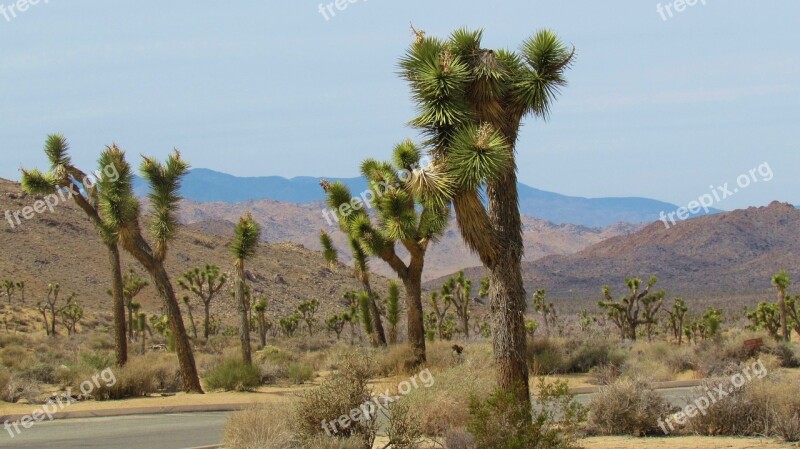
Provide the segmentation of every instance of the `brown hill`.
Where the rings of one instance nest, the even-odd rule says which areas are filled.
[[[318,239],[319,229],[324,229],[330,233],[339,249],[343,262],[349,263],[348,244],[345,238],[335,225],[327,222],[322,214],[324,207],[323,203],[300,204],[285,203],[271,200],[261,200],[242,203],[199,203],[186,200],[182,206],[181,220],[192,228],[208,233],[228,237],[230,230],[228,223],[234,222],[245,212],[252,211],[253,215],[264,227],[264,238],[269,242],[286,241],[297,243],[314,250],[321,250]],[[563,224],[559,225],[535,218],[523,217],[526,260],[532,261],[548,255],[561,254],[571,254],[610,237],[628,234],[642,227],[623,223],[604,228],[589,228],[578,225]],[[453,221],[442,239],[429,250],[424,275],[426,281],[450,274],[464,268],[477,266],[481,263],[464,245]],[[375,273],[394,278],[394,274],[386,264],[375,262],[371,266]]]
[[[25,280],[27,285],[26,302],[30,305],[43,298],[48,283],[60,283],[63,292],[75,291],[83,304],[101,311],[108,306],[109,300],[107,294],[109,273],[105,249],[91,224],[81,211],[71,201],[57,206],[52,213],[47,211],[17,225],[4,220],[0,225],[0,279]],[[293,243],[263,244],[260,247],[255,258],[247,263],[254,290],[270,298],[270,311],[277,316],[288,314],[303,300],[316,298],[323,304],[324,314],[339,307],[339,299],[345,291],[358,288],[349,268],[342,265],[331,271],[323,262],[320,254]],[[232,235],[232,223],[206,222],[212,233],[184,226],[169,252],[167,266],[174,283],[185,270],[208,263],[217,264],[224,271],[231,272],[233,263],[228,246],[229,239],[217,235]],[[36,197],[22,193],[18,184],[0,179],[0,213],[19,211],[34,204]],[[226,291],[214,309],[214,314],[224,318],[234,316],[236,309]],[[148,287],[139,298],[149,312],[158,311],[161,302],[153,288]],[[131,258],[124,254],[123,269],[131,267],[144,274],[142,269]],[[385,291],[388,280],[376,276],[374,281],[379,291]]]
[[[566,309],[573,310],[595,303],[599,299],[601,286],[608,284],[620,295],[625,277],[633,276],[645,278],[655,274],[659,278],[658,287],[666,289],[670,297],[682,296],[694,301],[738,309],[745,302],[751,305],[759,299],[772,298],[771,275],[784,268],[797,277],[800,264],[800,211],[788,204],[775,202],[766,207],[752,208],[688,220],[667,229],[662,222],[656,222],[631,235],[611,238],[574,254],[565,256],[549,256],[523,265],[525,286],[529,293],[538,288],[546,288],[549,296],[560,301]],[[480,277],[481,269],[469,270],[472,277]]]

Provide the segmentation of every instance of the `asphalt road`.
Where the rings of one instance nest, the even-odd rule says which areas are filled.
[[[39,449],[49,447],[64,449],[182,449],[215,445],[221,442],[227,412],[209,412],[204,413],[157,415],[143,415],[103,418],[71,419],[37,423],[30,429],[21,429],[22,433],[11,439],[7,431],[0,430],[0,448],[29,449]],[[687,404],[686,398],[694,398],[693,387],[670,388],[658,391],[671,403],[679,408]],[[586,405],[592,394],[578,394],[575,400]]]
[[[143,415],[103,418],[71,419],[37,423],[29,429],[21,429],[21,433],[13,438],[0,425],[0,448],[27,449],[57,448],[62,449],[181,449],[219,444],[222,438],[224,424],[228,413],[224,412],[160,415]]]

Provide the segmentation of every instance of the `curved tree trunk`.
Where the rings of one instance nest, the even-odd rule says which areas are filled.
[[[210,328],[210,301],[204,301],[204,338],[207,342],[209,338]]]
[[[242,359],[245,364],[251,365],[252,361],[249,326],[248,311],[245,292],[245,278],[243,261],[240,260],[236,262],[235,271],[236,275],[235,282],[236,288],[235,293],[235,297],[240,316],[240,336]]]
[[[171,331],[175,340],[175,347],[183,379],[184,389],[187,393],[204,394],[199,378],[190,342],[184,324],[176,295],[163,263],[154,257],[147,243],[139,236],[133,236],[123,240],[124,248],[135,257],[150,274],[155,286],[163,300]]]
[[[107,245],[112,273],[111,291],[112,295],[115,343],[116,365],[120,367],[127,363],[128,350],[127,345],[128,337],[126,333],[126,313],[123,292],[123,283],[119,249],[117,244],[113,243]],[[131,328],[132,330],[132,323],[130,323]]]
[[[415,264],[413,260],[407,275],[403,280],[404,286],[406,292],[407,312],[407,323],[408,343],[412,350],[413,359],[412,362],[416,367],[426,362],[426,346],[425,333],[423,319],[423,309],[421,297],[422,293],[421,286],[422,269],[423,267],[421,262]]]
[[[369,298],[368,302],[370,310],[371,319],[373,330],[373,335],[377,346],[381,346],[383,347],[387,346],[387,342],[383,325],[379,309],[375,300],[375,296],[368,281],[364,285]]]

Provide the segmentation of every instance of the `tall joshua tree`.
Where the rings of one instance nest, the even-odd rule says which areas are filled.
[[[235,279],[234,293],[240,316],[240,337],[243,363],[252,364],[249,325],[250,321],[248,314],[250,309],[246,295],[245,261],[254,256],[261,236],[261,229],[250,213],[240,218],[236,227],[234,238],[231,248],[235,261],[234,265]]]
[[[776,287],[778,298],[778,305],[780,313],[780,320],[782,337],[785,342],[790,342],[791,335],[787,319],[787,314],[786,293],[791,284],[791,279],[787,272],[782,270],[774,275],[771,280],[772,285]]]
[[[456,183],[452,199],[458,226],[468,247],[476,253],[489,271],[494,353],[499,388],[514,394],[524,404],[530,402],[524,317],[526,305],[526,297],[521,274],[521,261],[523,253],[522,228],[518,199],[515,152],[519,129],[524,118],[530,116],[546,119],[560,88],[566,84],[564,73],[573,60],[574,51],[565,46],[552,31],[544,30],[524,42],[519,53],[482,48],[482,31],[460,29],[446,39],[427,37],[421,31],[400,63],[402,76],[408,81],[420,114],[410,123],[426,134],[434,161],[439,162]],[[484,188],[487,198],[486,206],[480,197]]]
[[[394,147],[392,162],[380,162],[369,158],[361,163],[361,172],[368,182],[370,190],[362,194],[360,198],[352,198],[349,190],[342,182],[323,186],[328,194],[328,205],[334,210],[341,229],[367,253],[384,261],[393,269],[404,286],[407,304],[408,340],[413,352],[413,364],[423,363],[426,359],[425,335],[423,318],[421,282],[425,256],[430,244],[440,238],[448,223],[450,210],[448,202],[452,192],[452,180],[443,174],[439,165],[435,163],[420,166],[423,151],[409,139]],[[405,263],[398,255],[398,245],[410,254],[409,262]],[[374,207],[377,214],[377,221],[373,222],[366,209]]]
[[[613,298],[609,286],[602,286],[602,292],[604,299],[598,302],[599,306],[604,309],[609,317],[620,329],[623,339],[627,338],[633,341],[637,339],[637,331],[640,325],[645,325],[649,328],[656,323],[655,317],[663,305],[666,292],[663,290],[651,292],[657,281],[656,277],[652,275],[642,289],[643,281],[638,278],[626,278],[625,283],[629,291],[616,302]]]
[[[213,299],[227,282],[227,277],[224,273],[220,273],[219,267],[215,265],[206,264],[203,269],[195,268],[184,273],[178,281],[181,288],[194,294],[202,301],[204,308],[204,339],[208,340],[210,332],[210,305]]]
[[[22,188],[29,193],[53,196],[57,194],[62,198],[71,197],[89,218],[97,230],[107,250],[111,271],[111,291],[113,312],[116,362],[117,366],[124,366],[127,362],[127,344],[125,320],[125,308],[123,294],[123,282],[119,247],[114,230],[114,224],[100,214],[100,196],[104,193],[103,189],[107,187],[108,183],[97,182],[74,165],[69,154],[69,143],[63,135],[55,134],[48,136],[43,150],[51,163],[50,171],[46,173],[36,170],[22,170]],[[104,164],[101,159],[100,168],[98,172],[100,180],[110,180],[117,176],[116,167]]]
[[[181,198],[178,193],[181,180],[188,171],[189,165],[180,156],[177,150],[169,156],[164,164],[144,156],[140,171],[151,187],[148,196],[150,205],[149,226],[153,244],[149,243],[143,235],[139,216],[141,207],[138,199],[134,196],[132,171],[123,151],[114,145],[106,148],[100,158],[101,167],[115,167],[118,179],[103,178],[98,182],[100,214],[104,221],[110,224],[112,234],[123,248],[137,260],[149,274],[154,285],[162,298],[170,331],[173,338],[186,392],[203,393],[199,379],[193,353],[181,313],[179,302],[165,266],[169,243],[174,239],[178,229],[177,212]]]

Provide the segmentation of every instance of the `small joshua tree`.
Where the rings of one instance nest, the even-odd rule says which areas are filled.
[[[266,315],[268,304],[267,298],[262,297],[254,304],[253,308],[256,313],[256,318],[259,337],[261,348],[264,348],[266,345],[267,330],[267,320]]]
[[[751,322],[750,329],[757,330],[763,330],[767,331],[769,335],[777,341],[781,341],[781,327],[779,306],[766,302],[761,302],[754,310],[748,311],[747,316]]]
[[[21,303],[24,304],[25,302],[25,282],[23,281],[17,281],[15,285],[17,290],[21,291],[20,292]]]
[[[297,330],[299,323],[300,317],[294,313],[293,315],[279,319],[279,325],[281,330],[285,337],[290,338],[294,335]]]
[[[123,296],[124,302],[128,315],[128,338],[133,341],[133,334],[135,326],[134,320],[136,319],[135,316],[134,304],[136,304],[135,299],[149,284],[145,279],[138,275],[135,271],[131,269],[122,277],[123,285]]]
[[[313,337],[313,330],[317,320],[316,320],[315,316],[320,304],[318,300],[312,300],[301,303],[297,308],[297,313],[305,324],[310,337]]]
[[[445,338],[445,328],[447,320],[447,313],[452,304],[453,304],[449,296],[440,294],[441,292],[433,291],[430,295],[430,305],[435,322],[436,330],[439,339],[444,340]]]
[[[48,336],[52,337],[56,337],[56,326],[57,318],[65,308],[65,306],[59,306],[60,285],[56,283],[52,283],[48,285],[47,296],[45,302],[41,301],[37,302],[37,310],[42,314],[45,328]],[[74,292],[64,301],[68,305],[76,295]]]
[[[240,317],[240,336],[243,362],[249,365],[252,363],[249,328],[249,318],[248,313],[250,308],[246,297],[245,260],[252,258],[255,254],[261,234],[261,229],[249,213],[240,219],[235,231],[234,239],[231,248],[235,261],[234,265],[235,271],[235,295]]]
[[[65,306],[60,311],[61,319],[68,331],[68,335],[72,335],[76,332],[77,324],[81,321],[84,316],[84,308],[71,296],[67,301]]]
[[[359,313],[361,318],[361,322],[365,333],[369,335],[373,334],[373,327],[374,321],[371,316],[372,314],[372,308],[370,303],[372,302],[368,293],[363,292],[358,295]],[[377,346],[377,342],[372,343]]]
[[[669,316],[668,326],[677,342],[680,347],[682,345],[684,324],[686,315],[688,311],[688,308],[682,298],[675,298],[672,310],[667,312]]]
[[[329,332],[334,332],[338,341],[341,337],[341,333],[343,332],[345,324],[349,319],[346,312],[330,316],[326,322],[326,326]]]
[[[389,323],[389,334],[388,336],[390,344],[396,344],[398,336],[398,326],[400,319],[400,305],[399,296],[400,296],[398,284],[394,281],[390,281],[386,305],[387,322]]]
[[[782,270],[773,276],[771,280],[772,285],[776,287],[778,298],[778,306],[780,315],[781,333],[784,342],[789,342],[791,339],[791,334],[789,329],[786,299],[786,293],[791,284],[791,279],[787,272]]]
[[[787,317],[789,325],[793,328],[796,333],[800,335],[800,310],[798,310],[800,307],[800,296],[793,297],[786,297]]]
[[[460,318],[463,332],[466,340],[469,340],[470,334],[469,328],[471,296],[472,288],[472,282],[466,278],[463,269],[455,276],[449,279],[443,286],[441,292],[442,296],[448,301],[454,305],[456,314]]]
[[[548,303],[546,297],[546,291],[543,289],[539,289],[532,295],[532,304],[535,312],[542,316],[542,321],[544,324],[546,336],[551,336],[552,329],[556,328],[558,316],[554,303]]]
[[[663,304],[666,292],[662,290],[651,293],[651,289],[657,283],[657,278],[653,275],[642,290],[642,280],[638,278],[626,278],[625,282],[629,292],[617,301],[613,300],[609,286],[603,286],[602,292],[605,300],[600,300],[598,304],[607,314],[610,319],[620,330],[623,337],[635,341],[637,337],[637,332],[640,325],[649,325],[654,324],[655,316]]]
[[[204,312],[203,331],[205,340],[208,340],[210,333],[210,310],[211,304],[216,295],[223,287],[227,281],[227,275],[220,273],[219,267],[215,265],[206,264],[204,268],[195,268],[184,273],[178,282],[181,288],[194,294],[201,300],[204,308]]]
[[[10,304],[12,303],[13,295],[16,289],[16,283],[10,280],[4,280],[1,285],[4,290],[5,290],[5,294],[8,300],[9,305]]]

